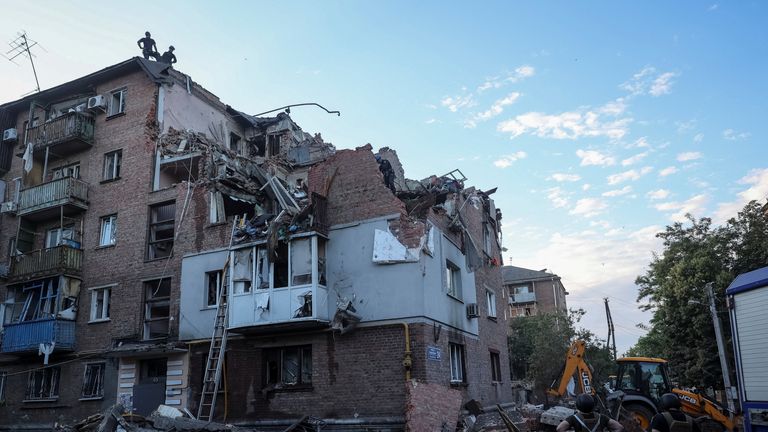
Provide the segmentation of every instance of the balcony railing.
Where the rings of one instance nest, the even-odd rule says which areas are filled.
[[[21,190],[17,212],[18,216],[22,216],[63,205],[77,207],[84,210],[88,208],[87,202],[88,194],[88,183],[72,177],[66,177],[44,183],[36,186]]]
[[[45,320],[29,321],[12,324],[5,324],[3,332],[2,347],[1,349],[3,353],[13,353],[33,351],[38,351],[40,344],[55,342],[54,350],[73,350],[75,346],[75,321],[63,320],[50,318]]]
[[[90,147],[93,143],[94,127],[94,120],[91,116],[78,112],[72,112],[60,116],[54,119],[45,122],[28,130],[26,142],[33,143],[35,152],[48,147],[59,146],[63,147],[60,151],[57,147],[56,153],[61,154],[71,151],[80,151]],[[23,147],[24,143],[20,145]]]
[[[74,248],[67,245],[63,245],[55,247],[40,250],[17,256],[11,258],[11,271],[8,279],[16,280],[34,277],[41,277],[54,274],[64,273],[77,275],[81,273],[83,253],[81,249]]]
[[[517,303],[531,303],[536,301],[536,297],[535,293],[529,292],[525,292],[527,293],[522,293],[514,294],[510,296],[510,303],[516,304]]]

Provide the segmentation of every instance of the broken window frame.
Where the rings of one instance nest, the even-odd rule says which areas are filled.
[[[83,381],[80,400],[89,400],[102,399],[104,396],[104,385],[106,366],[106,362],[92,362],[90,363],[86,363],[84,369]]]
[[[115,246],[116,242],[117,218],[117,214],[112,214],[100,218],[100,226],[99,247]]]
[[[150,206],[149,216],[147,248],[147,260],[151,260],[171,257],[175,238],[175,201],[169,201],[155,204]],[[173,218],[169,219],[158,219],[163,208],[171,208],[172,205],[172,211],[168,209],[168,214],[173,213]],[[158,255],[158,245],[167,243],[167,255],[164,251]],[[162,238],[157,237],[158,231],[166,231],[170,229],[170,235]]]
[[[172,286],[170,277],[144,281],[144,303],[143,340],[166,339],[170,334],[170,299]],[[165,330],[161,332],[157,332],[153,333],[153,327],[154,323],[165,323]],[[168,312],[164,315],[153,316],[153,310],[162,310],[166,307]],[[161,290],[167,291],[167,295],[159,295]]]
[[[73,224],[62,227],[57,227],[46,230],[45,248],[48,249],[56,247],[65,244],[64,240],[75,240],[75,232],[74,225]]]
[[[107,153],[104,156],[103,172],[102,181],[109,181],[116,180],[120,178],[120,173],[122,162],[122,149],[118,149]]]
[[[27,385],[23,402],[54,401],[58,399],[59,395],[59,389],[60,367],[56,366],[51,366],[40,369],[36,369],[29,372],[28,375]]]
[[[450,371],[451,375],[450,382],[453,384],[466,383],[465,350],[464,345],[456,343],[449,343],[450,363]]]
[[[19,323],[53,319],[59,313],[59,277],[30,282],[18,287],[24,300],[18,318],[12,323]]]
[[[51,180],[56,180],[68,177],[71,177],[76,179],[80,178],[80,161],[73,163],[57,167],[51,169]]]
[[[205,273],[205,285],[206,283],[204,306],[206,308],[213,308],[218,307],[218,301],[220,297],[222,285],[222,278],[224,277],[223,270],[216,270],[214,271],[209,271]],[[210,301],[213,300],[213,303]]]
[[[447,294],[452,297],[461,300],[462,296],[461,275],[461,269],[455,264],[449,260],[446,260],[445,271],[446,284]]]
[[[116,285],[111,285],[107,286],[90,288],[91,296],[91,300],[89,322],[97,322],[110,321],[110,314],[111,292],[112,288]]]
[[[110,92],[109,97],[108,117],[114,116],[125,113],[126,105],[126,98],[127,88],[119,88],[121,89],[114,90]]]
[[[242,141],[242,137],[234,132],[230,132],[229,135],[229,149],[233,151],[238,154],[241,154],[240,144]]]
[[[483,241],[484,251],[488,257],[493,256],[492,242],[491,227],[489,223],[485,222],[483,225]]]
[[[268,134],[266,140],[266,147],[267,149],[266,154],[268,158],[274,157],[280,154],[281,134]]]
[[[499,383],[503,381],[502,376],[501,370],[500,353],[496,351],[489,351],[490,357],[491,377],[491,381],[495,383]]]
[[[267,385],[291,387],[312,387],[312,369],[313,365],[312,356],[312,345],[298,345],[293,346],[274,348],[269,348],[264,350],[264,383]],[[294,366],[285,363],[290,360],[290,354],[295,354],[296,362]],[[277,369],[272,371],[274,361],[277,362]],[[289,368],[291,366],[295,367],[292,374]]]
[[[493,319],[497,318],[496,296],[495,292],[487,288],[486,289],[486,298],[488,310],[488,317]]]

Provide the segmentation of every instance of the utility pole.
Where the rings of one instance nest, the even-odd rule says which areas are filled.
[[[607,345],[613,356],[613,360],[616,361],[617,357],[617,353],[615,339],[615,333],[614,326],[608,303],[609,301],[607,297],[604,298],[608,329],[608,336],[606,341]]]
[[[725,353],[725,348],[723,339],[721,322],[717,313],[713,291],[712,287],[713,283],[709,282],[705,286],[709,302],[709,307],[713,322],[718,350],[719,358],[721,366],[727,404],[732,417],[735,408],[732,395],[732,389],[730,379],[730,374]]]

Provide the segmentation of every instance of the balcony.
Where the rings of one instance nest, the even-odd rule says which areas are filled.
[[[528,303],[532,303],[536,301],[536,297],[535,293],[531,292],[527,292],[523,293],[512,294],[510,297],[510,304]]]
[[[26,142],[33,143],[35,155],[42,155],[47,147],[55,154],[60,155],[75,153],[89,149],[93,145],[94,137],[94,118],[79,111],[65,114],[29,129]],[[24,154],[24,141],[18,148]]]
[[[18,216],[25,216],[33,220],[40,220],[59,216],[59,206],[63,206],[64,215],[68,216],[88,209],[88,183],[72,177],[65,177],[28,188],[20,191],[19,203],[16,211]]]
[[[75,321],[52,319],[29,321],[5,325],[1,349],[2,353],[10,353],[37,352],[41,343],[46,343],[55,342],[55,350],[60,351],[70,351],[75,349]]]
[[[61,274],[80,275],[82,266],[83,250],[65,245],[39,250],[13,257],[11,260],[11,268],[9,276],[9,281],[16,281],[49,276],[57,274]]]

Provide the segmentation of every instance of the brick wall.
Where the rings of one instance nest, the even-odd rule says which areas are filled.
[[[462,396],[460,391],[440,385],[423,383],[415,380],[406,383],[406,431],[413,432],[424,432],[448,430],[454,430],[457,423],[462,403]]]

